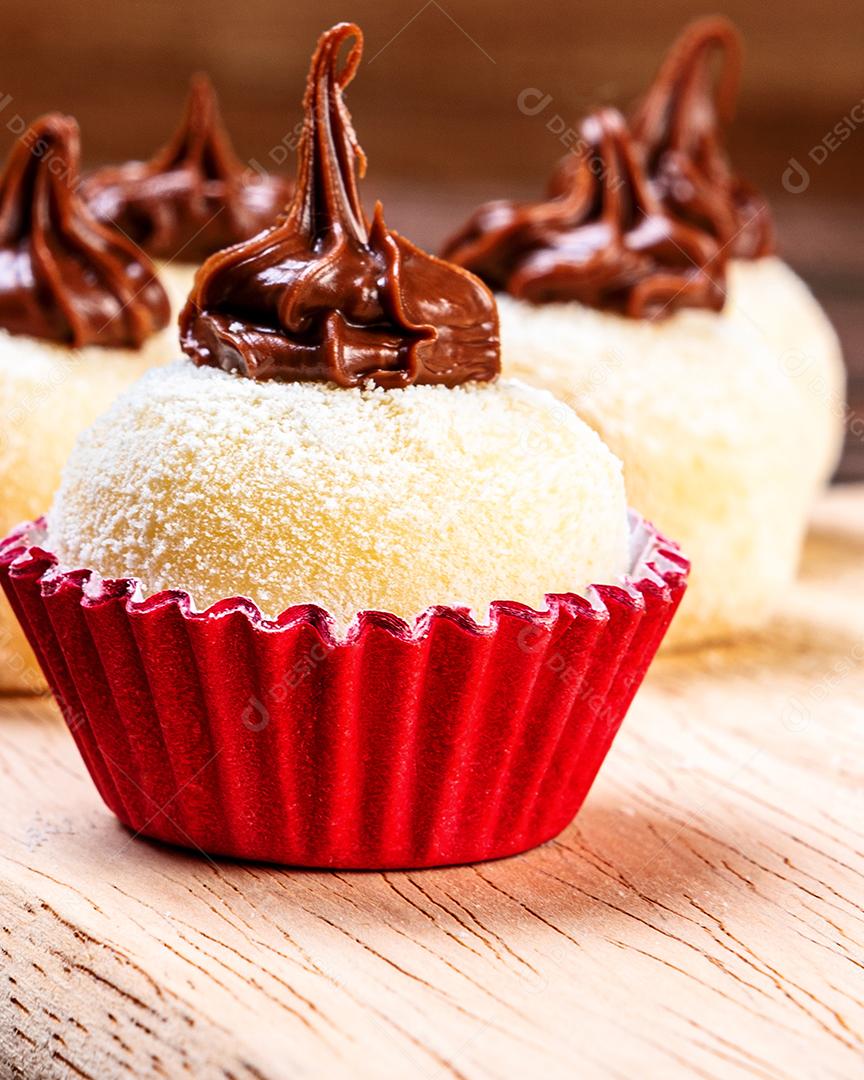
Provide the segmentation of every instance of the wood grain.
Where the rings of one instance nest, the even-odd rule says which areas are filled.
[[[864,487],[833,489],[817,513],[801,579],[769,632],[748,642],[657,663],[581,815],[559,839],[530,854],[493,864],[413,873],[307,873],[211,860],[132,838],[103,809],[51,704],[10,699],[0,704],[0,1069],[2,1077],[212,1077],[259,1080],[298,1076],[558,1077],[850,1078],[860,1076],[864,1042],[864,794],[861,743],[864,721]]]

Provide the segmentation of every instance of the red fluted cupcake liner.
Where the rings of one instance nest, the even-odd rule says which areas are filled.
[[[42,522],[21,527],[0,545],[0,580],[45,672],[93,780],[107,806],[134,832],[215,854],[304,866],[354,868],[418,867],[484,860],[523,851],[557,835],[578,812],[685,589],[688,563],[675,548],[635,515],[631,516],[632,572],[620,586],[592,586],[585,597],[549,594],[544,612],[509,602],[493,603],[488,627],[477,625],[463,609],[431,607],[412,626],[384,612],[362,612],[343,641],[336,638],[328,614],[314,606],[294,606],[274,621],[264,619],[251,601],[233,598],[197,613],[185,592],[164,592],[143,601],[134,580],[102,580],[88,571],[61,572],[55,558],[41,548]]]

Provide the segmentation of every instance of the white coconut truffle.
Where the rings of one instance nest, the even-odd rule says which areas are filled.
[[[774,353],[745,327],[706,311],[683,311],[662,322],[633,320],[572,303],[534,306],[507,296],[499,296],[503,372],[551,389],[570,404],[623,462],[630,503],[679,544],[692,561],[691,581],[666,642],[681,645],[716,640],[762,625],[795,575],[811,492],[801,478],[812,471],[808,443],[799,434],[811,421],[804,403]]]
[[[801,396],[806,410],[805,421],[799,435],[807,444],[813,482],[817,489],[833,474],[842,452],[845,430],[845,403],[846,373],[838,337],[827,316],[807,286],[785,262],[773,256],[752,260],[731,260],[728,269],[728,299],[723,315],[741,322],[760,336],[778,359],[781,368]]]
[[[167,329],[149,339],[140,350],[112,350],[93,346],[78,350],[25,336],[14,336],[0,330],[0,535],[6,535],[15,525],[45,513],[59,484],[61,471],[79,433],[109,406],[114,399],[146,370],[177,353],[176,332]],[[0,692],[33,692],[42,688],[43,680],[38,665],[6,600],[0,596]]]
[[[328,611],[343,632],[360,609],[385,610],[410,621],[432,604],[465,605],[482,621],[492,600],[514,600],[542,609],[546,592],[582,592],[591,582],[616,582],[628,567],[628,528],[621,465],[592,430],[549,394],[514,382],[455,386],[411,386],[402,390],[338,389],[328,384],[259,382],[182,361],[146,375],[79,439],[50,512],[47,545],[66,567],[90,568],[107,577],[138,577],[147,595],[166,589],[185,589],[199,610],[233,595],[249,598],[270,618],[293,604],[316,603]]]

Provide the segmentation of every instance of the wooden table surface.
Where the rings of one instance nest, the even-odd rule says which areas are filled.
[[[770,1080],[861,1077],[864,1055],[864,627],[864,487],[833,489],[815,516],[802,578],[770,630],[751,642],[657,662],[581,815],[559,839],[527,855],[492,864],[412,873],[313,873],[218,861],[134,839],[103,809],[51,704],[17,699],[0,703],[0,1076],[289,1078],[294,1077],[758,1077]]]

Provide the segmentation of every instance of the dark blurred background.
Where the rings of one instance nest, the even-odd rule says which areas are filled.
[[[851,403],[864,417],[864,308],[860,302],[864,239],[861,190],[864,177],[864,9],[860,0],[728,0],[718,10],[685,0],[500,3],[492,0],[359,0],[355,2],[248,0],[42,0],[37,3],[4,3],[0,52],[0,138],[4,154],[13,138],[8,124],[16,114],[28,121],[49,108],[70,111],[81,121],[87,164],[147,156],[168,136],[177,119],[190,72],[205,68],[214,78],[238,153],[271,168],[293,169],[293,140],[308,59],[320,30],[340,19],[359,21],[366,34],[365,60],[348,96],[358,132],[370,162],[364,196],[384,198],[388,223],[433,249],[481,198],[537,194],[555,160],[564,152],[555,131],[574,124],[585,109],[602,101],[628,107],[644,88],[669,43],[688,19],[719,10],[735,20],[745,37],[747,51],[738,118],[729,140],[737,167],[769,195],[775,208],[782,254],[804,275],[828,309],[843,339],[852,378]],[[864,439],[852,436],[840,476],[864,478]],[[520,91],[536,89],[550,100],[539,115],[526,115],[518,106]],[[793,193],[782,180],[792,158],[808,167],[806,189]]]

